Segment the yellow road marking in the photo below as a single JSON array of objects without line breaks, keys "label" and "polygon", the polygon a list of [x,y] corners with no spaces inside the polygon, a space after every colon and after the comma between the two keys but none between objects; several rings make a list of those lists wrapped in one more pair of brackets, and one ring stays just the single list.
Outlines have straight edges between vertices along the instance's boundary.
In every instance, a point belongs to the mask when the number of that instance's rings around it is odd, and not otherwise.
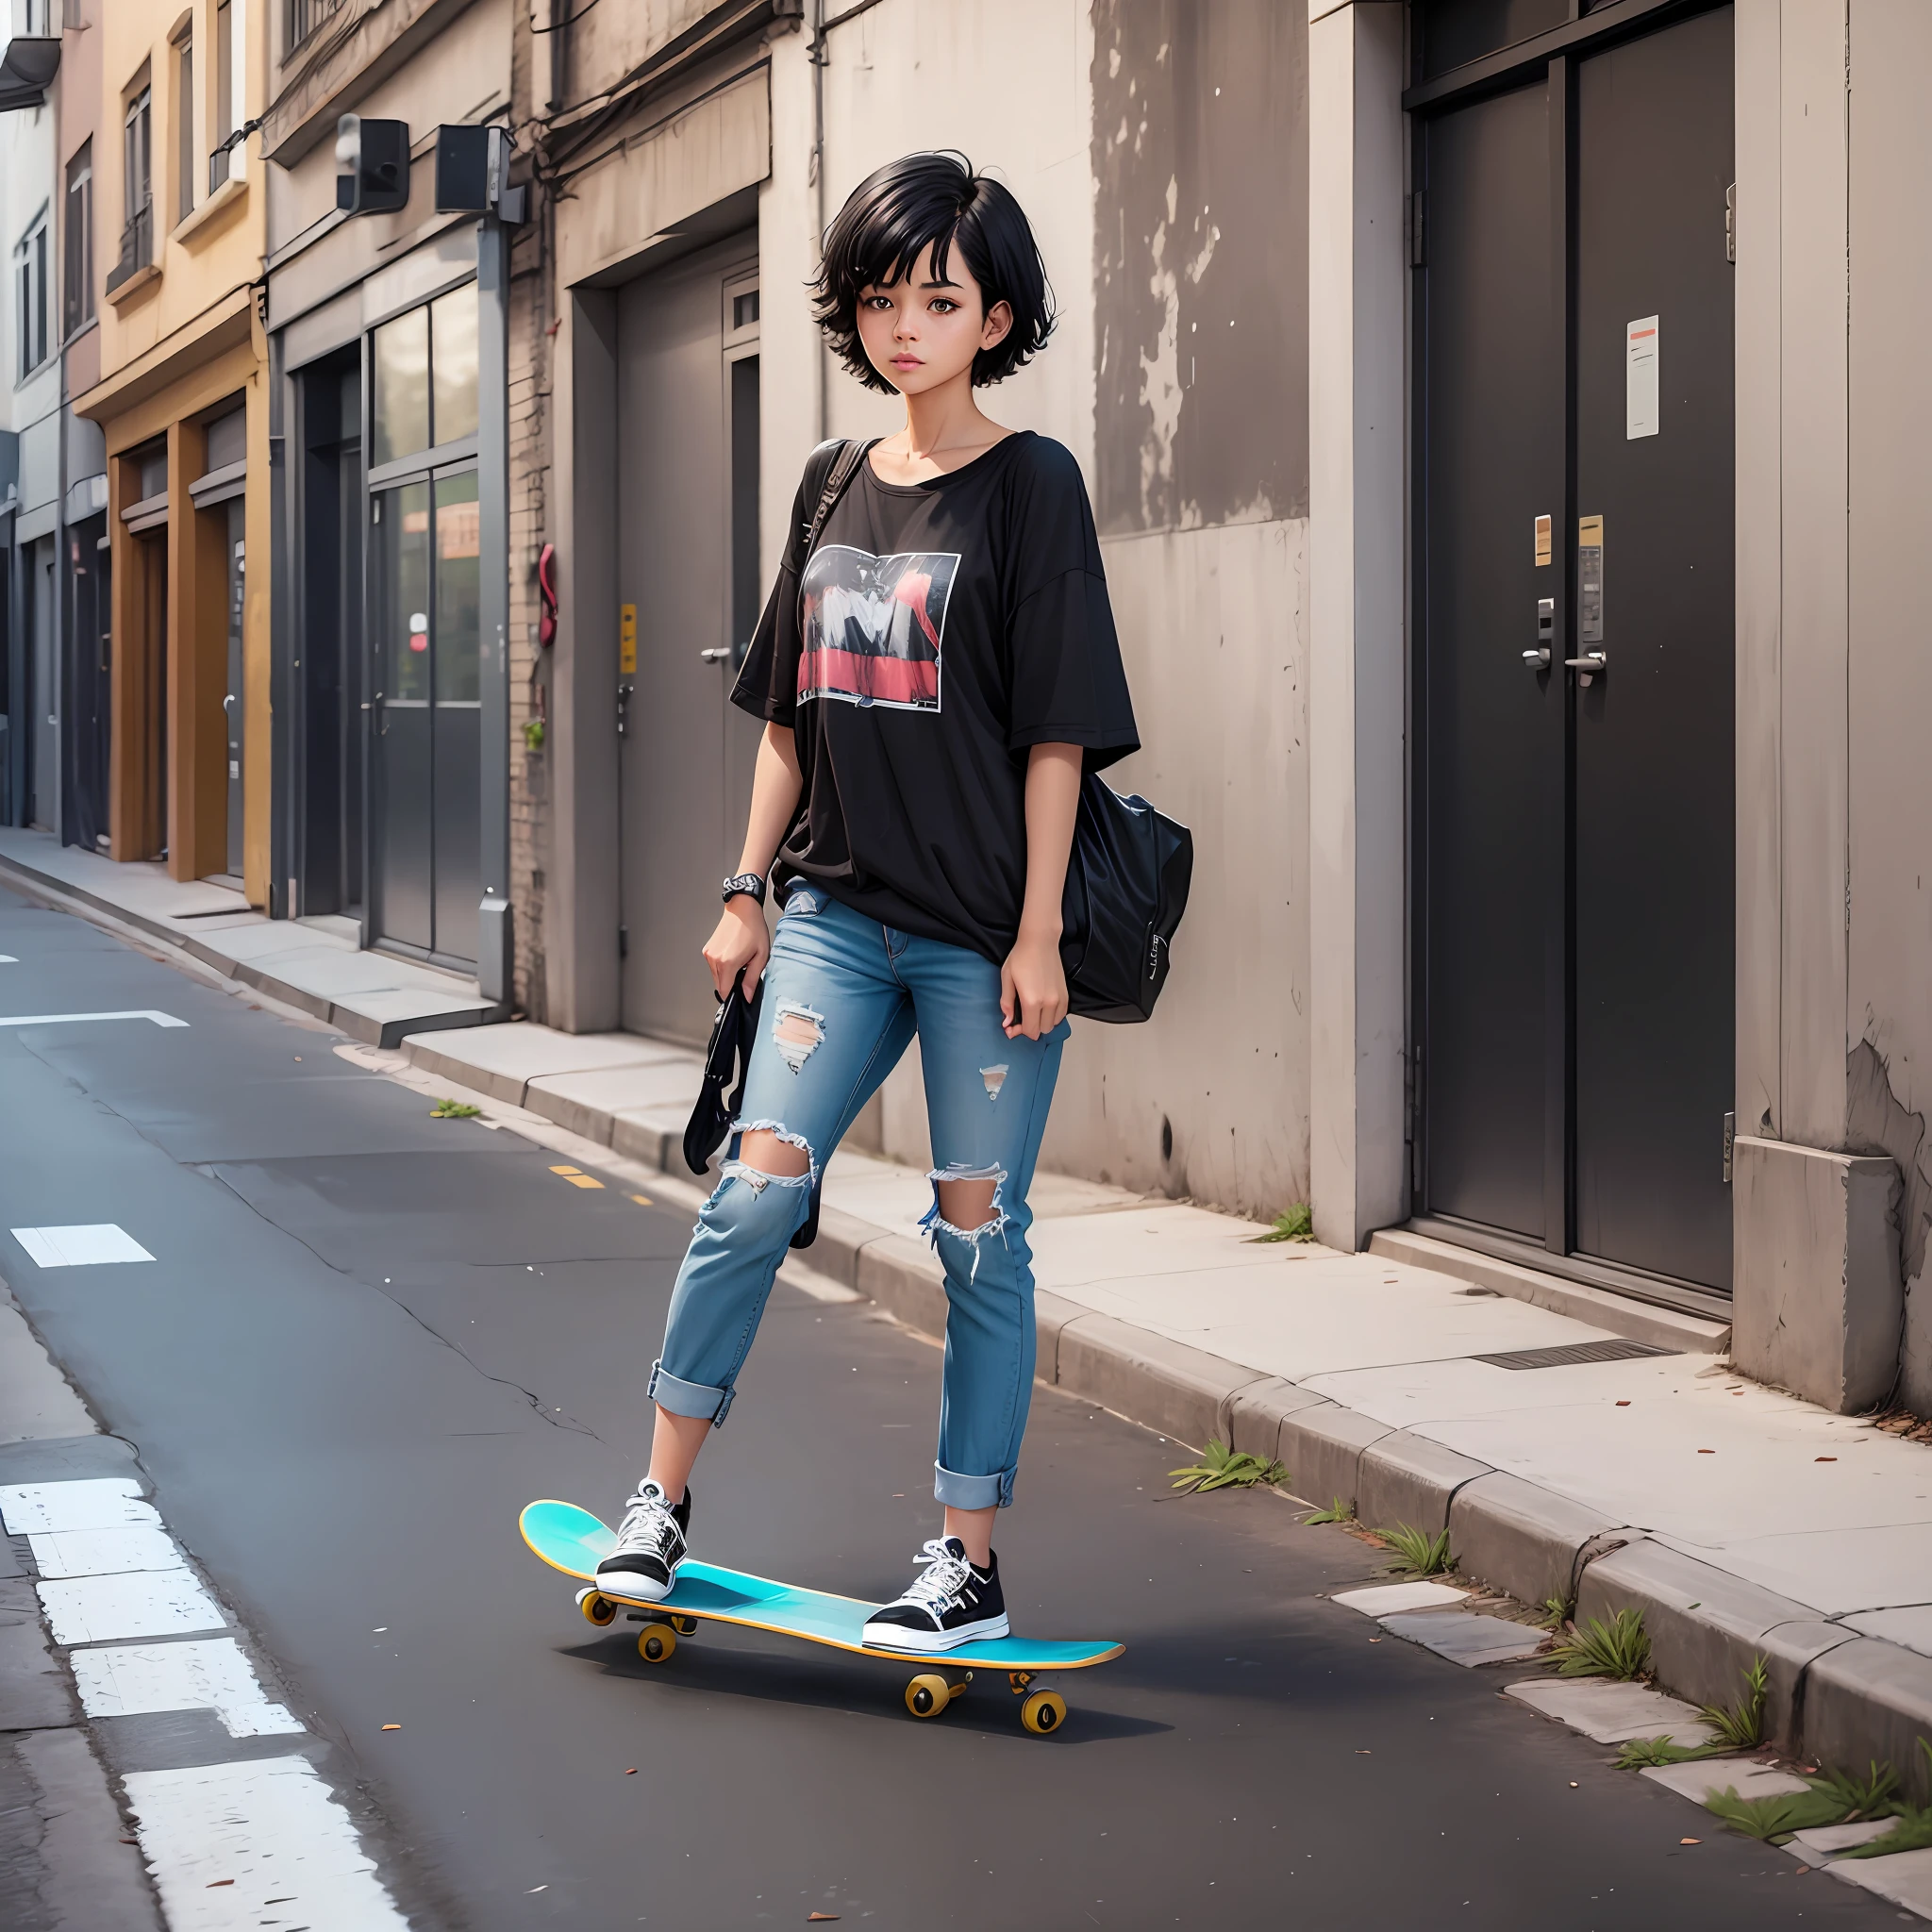
[{"label": "yellow road marking", "polygon": [[567,1179],[575,1186],[587,1189],[601,1190],[604,1186],[603,1182],[584,1173],[578,1168],[568,1165],[553,1165],[549,1171]]},{"label": "yellow road marking", "polygon": [[647,1208],[654,1205],[650,1198],[641,1193],[633,1193],[629,1197],[635,1204]]}]

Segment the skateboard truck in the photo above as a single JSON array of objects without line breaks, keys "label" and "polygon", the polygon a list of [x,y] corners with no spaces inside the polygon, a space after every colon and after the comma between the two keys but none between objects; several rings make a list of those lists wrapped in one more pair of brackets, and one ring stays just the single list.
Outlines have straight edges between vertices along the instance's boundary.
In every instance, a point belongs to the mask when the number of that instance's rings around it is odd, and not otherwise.
[{"label": "skateboard truck", "polygon": [[1010,1671],[1007,1673],[1010,1692],[1024,1698],[1021,1712],[1023,1726],[1034,1735],[1045,1735],[1055,1730],[1064,1722],[1067,1707],[1063,1694],[1036,1673],[1025,1671]]}]

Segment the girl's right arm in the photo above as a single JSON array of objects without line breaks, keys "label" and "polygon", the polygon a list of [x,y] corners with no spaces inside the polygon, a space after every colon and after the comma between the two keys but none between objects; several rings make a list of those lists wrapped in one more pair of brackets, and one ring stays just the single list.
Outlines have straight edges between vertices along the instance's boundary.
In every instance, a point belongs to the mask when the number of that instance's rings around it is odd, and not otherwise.
[{"label": "girl's right arm", "polygon": [[[780,843],[794,818],[803,786],[792,728],[767,723],[757,758],[747,831],[738,871],[768,877]],[[743,994],[748,1002],[754,995],[770,952],[771,940],[762,907],[748,895],[739,894],[726,902],[720,922],[703,950],[719,999],[726,998],[741,969],[744,972]]]}]

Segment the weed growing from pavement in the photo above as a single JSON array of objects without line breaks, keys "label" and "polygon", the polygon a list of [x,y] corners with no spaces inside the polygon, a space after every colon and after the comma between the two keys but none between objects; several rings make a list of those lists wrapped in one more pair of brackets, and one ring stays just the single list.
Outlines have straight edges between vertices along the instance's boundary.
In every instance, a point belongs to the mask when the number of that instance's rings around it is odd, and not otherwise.
[{"label": "weed growing from pavement", "polygon": [[1554,1633],[1559,1632],[1570,1618],[1574,1606],[1559,1597],[1553,1595],[1544,1600],[1541,1612],[1534,1621],[1542,1627]]},{"label": "weed growing from pavement", "polygon": [[1326,1509],[1318,1508],[1302,1519],[1305,1525],[1334,1524],[1347,1524],[1354,1521],[1354,1507],[1338,1495]]},{"label": "weed growing from pavement", "polygon": [[1700,1707],[1700,1716],[1716,1732],[1715,1740],[1699,1746],[1681,1746],[1666,1735],[1625,1741],[1616,1760],[1617,1769],[1637,1769],[1688,1762],[1711,1757],[1755,1749],[1763,1742],[1764,1714],[1768,1694],[1768,1672],[1766,1657],[1759,1653],[1743,1675],[1744,1695],[1733,1706],[1707,1705]]},{"label": "weed growing from pavement", "polygon": [[1308,1205],[1297,1203],[1291,1206],[1276,1218],[1270,1232],[1252,1239],[1257,1243],[1282,1242],[1312,1242],[1315,1239],[1312,1224],[1311,1209]]},{"label": "weed growing from pavement", "polygon": [[[1886,1856],[1906,1851],[1932,1849],[1932,1804],[1923,1807],[1900,1801],[1891,1805],[1897,1820],[1890,1833],[1846,1852],[1841,1856],[1861,1858]],[[1932,1744],[1922,1735],[1917,1741],[1917,1748],[1925,1758],[1928,1786],[1932,1786]]]},{"label": "weed growing from pavement", "polygon": [[1616,1768],[1629,1770],[1672,1765],[1726,1754],[1732,1749],[1725,1744],[1715,1742],[1694,1747],[1678,1745],[1668,1735],[1627,1740],[1622,1745],[1615,1762]]},{"label": "weed growing from pavement", "polygon": [[1597,1676],[1624,1681],[1638,1680],[1648,1672],[1651,1662],[1651,1643],[1640,1610],[1625,1607],[1608,1623],[1594,1617],[1583,1625],[1571,1624],[1568,1641],[1559,1641],[1548,1655],[1562,1676]]},{"label": "weed growing from pavement", "polygon": [[1713,1728],[1722,1746],[1740,1751],[1754,1749],[1762,1742],[1764,1715],[1768,1693],[1767,1658],[1759,1653],[1744,1674],[1744,1696],[1731,1707],[1712,1705],[1701,1707],[1700,1714]]},{"label": "weed growing from pavement", "polygon": [[[1839,1771],[1806,1779],[1807,1790],[1747,1801],[1740,1798],[1734,1786],[1707,1795],[1706,1807],[1740,1834],[1772,1843],[1784,1843],[1798,1831],[1900,1815],[1915,1825],[1922,1820],[1932,1828],[1932,1809],[1922,1814],[1894,1798],[1898,1773],[1890,1766],[1873,1763],[1864,1780]],[[1884,1843],[1888,1852],[1910,1847],[1890,1843],[1897,1830],[1858,1852],[1873,1857],[1876,1846]]]},{"label": "weed growing from pavement", "polygon": [[1250,1454],[1235,1451],[1217,1440],[1209,1440],[1201,1464],[1170,1470],[1170,1475],[1178,1479],[1171,1487],[1191,1493],[1201,1493],[1230,1486],[1246,1488],[1281,1483],[1288,1479],[1288,1471],[1280,1461],[1259,1458]]},{"label": "weed growing from pavement", "polygon": [[444,1119],[465,1119],[478,1117],[482,1111],[478,1107],[445,1097],[440,1100],[430,1111],[432,1118]]},{"label": "weed growing from pavement", "polygon": [[1455,1569],[1457,1560],[1450,1551],[1450,1538],[1447,1529],[1435,1537],[1406,1524],[1391,1527],[1376,1529],[1374,1533],[1396,1553],[1395,1570],[1422,1577],[1444,1574]]}]

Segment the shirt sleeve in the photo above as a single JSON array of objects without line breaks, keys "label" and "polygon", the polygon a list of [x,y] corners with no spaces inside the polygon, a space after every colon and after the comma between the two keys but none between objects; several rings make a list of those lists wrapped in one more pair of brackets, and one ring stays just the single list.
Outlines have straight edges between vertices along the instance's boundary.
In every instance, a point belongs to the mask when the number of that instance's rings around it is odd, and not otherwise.
[{"label": "shirt sleeve", "polygon": [[770,596],[756,629],[731,693],[732,704],[764,721],[791,727],[794,722],[802,639],[799,625],[799,581],[804,560],[801,552],[808,522],[803,480],[793,503],[790,540]]},{"label": "shirt sleeve", "polygon": [[1047,439],[1036,439],[1016,475],[1012,495],[1011,613],[1008,640],[1012,677],[1008,748],[1015,752],[1046,741],[1083,746],[1085,770],[1096,772],[1137,750],[1140,743],[1086,488],[1070,451]]}]

